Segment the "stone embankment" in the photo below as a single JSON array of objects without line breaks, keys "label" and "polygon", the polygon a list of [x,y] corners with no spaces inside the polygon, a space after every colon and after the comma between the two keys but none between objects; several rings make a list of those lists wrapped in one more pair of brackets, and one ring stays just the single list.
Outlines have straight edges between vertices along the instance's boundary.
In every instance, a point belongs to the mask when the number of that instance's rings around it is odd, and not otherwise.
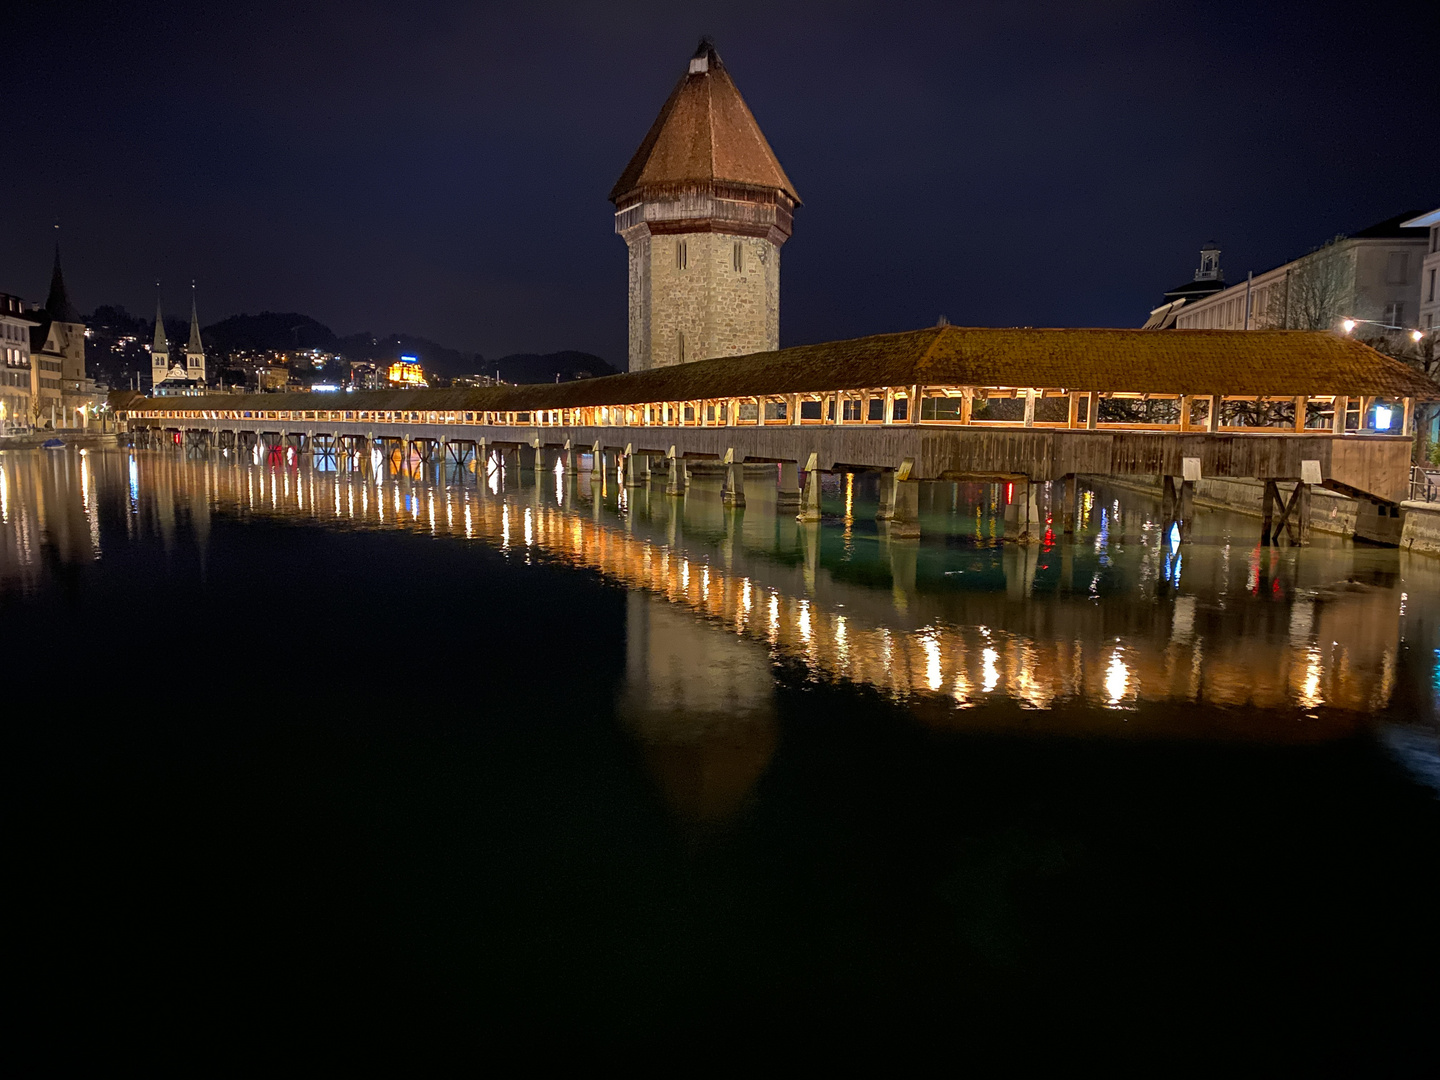
[{"label": "stone embankment", "polygon": [[[1247,479],[1202,479],[1196,484],[1195,501],[1197,506],[1226,510],[1262,518],[1264,482]],[[1400,549],[1440,557],[1440,503],[1407,501],[1401,504],[1398,544]],[[1360,503],[1350,497],[1318,487],[1312,489],[1310,526],[1313,530],[1353,538]],[[1160,485],[1158,480],[1152,485],[1131,485],[1159,495]]]},{"label": "stone embankment", "polygon": [[34,432],[23,434],[0,436],[0,450],[20,450],[37,448],[50,439],[57,438],[68,446],[84,448],[96,448],[119,445],[119,436],[113,432],[103,432],[88,430],[61,430],[48,432]]}]

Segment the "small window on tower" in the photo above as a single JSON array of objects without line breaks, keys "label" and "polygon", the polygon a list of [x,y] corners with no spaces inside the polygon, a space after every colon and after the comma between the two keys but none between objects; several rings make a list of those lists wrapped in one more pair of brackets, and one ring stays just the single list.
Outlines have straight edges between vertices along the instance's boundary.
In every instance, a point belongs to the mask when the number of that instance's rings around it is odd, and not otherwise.
[{"label": "small window on tower", "polygon": [[676,267],[680,270],[684,270],[688,268],[688,258],[687,241],[681,240],[676,242]]},{"label": "small window on tower", "polygon": [[686,347],[685,338],[683,332],[679,332],[677,336],[677,355],[679,363],[684,363],[686,359]]},{"label": "small window on tower", "polygon": [[744,247],[742,242],[736,241],[733,245],[733,258],[734,270],[738,273],[744,271]]}]

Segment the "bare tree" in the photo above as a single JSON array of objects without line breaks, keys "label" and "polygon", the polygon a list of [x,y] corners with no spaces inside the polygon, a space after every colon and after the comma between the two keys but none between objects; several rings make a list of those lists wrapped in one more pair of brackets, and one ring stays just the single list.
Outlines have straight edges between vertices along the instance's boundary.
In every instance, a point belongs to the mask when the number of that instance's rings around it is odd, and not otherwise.
[{"label": "bare tree", "polygon": [[1354,295],[1354,278],[1355,268],[1353,254],[1338,247],[1344,236],[1338,236],[1297,261],[1286,273],[1283,283],[1271,290],[1265,319],[1267,327],[1279,329],[1328,330],[1352,312],[1346,310]]}]

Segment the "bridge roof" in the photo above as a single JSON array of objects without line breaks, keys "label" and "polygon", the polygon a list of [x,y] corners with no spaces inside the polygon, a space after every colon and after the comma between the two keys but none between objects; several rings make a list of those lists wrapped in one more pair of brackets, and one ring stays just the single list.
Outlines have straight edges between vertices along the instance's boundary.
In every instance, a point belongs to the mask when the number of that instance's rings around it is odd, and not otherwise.
[{"label": "bridge roof", "polygon": [[1129,329],[1000,329],[945,326],[696,362],[649,371],[562,383],[463,389],[361,391],[328,399],[307,393],[150,399],[150,408],[193,409],[292,409],[527,410],[855,390],[918,385],[1028,388],[1124,394],[1265,396],[1275,398],[1336,395],[1440,400],[1440,387],[1415,370],[1356,341],[1324,332],[1175,330],[1162,333]]}]

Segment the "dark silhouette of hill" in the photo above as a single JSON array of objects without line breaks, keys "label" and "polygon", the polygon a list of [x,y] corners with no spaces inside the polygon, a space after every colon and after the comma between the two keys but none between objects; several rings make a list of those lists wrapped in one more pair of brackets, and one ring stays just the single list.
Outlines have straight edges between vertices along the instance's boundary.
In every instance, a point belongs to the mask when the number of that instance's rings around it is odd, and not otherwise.
[{"label": "dark silhouette of hill", "polygon": [[350,361],[366,360],[389,364],[402,355],[415,356],[426,370],[447,377],[471,373],[481,361],[480,355],[452,349],[425,338],[401,333],[375,335],[368,330],[339,339],[338,350]]},{"label": "dark silhouette of hill", "polygon": [[[202,338],[213,366],[219,371],[231,354],[315,349],[340,355],[347,360],[389,364],[402,355],[415,356],[427,371],[449,379],[462,375],[495,375],[497,369],[503,381],[515,383],[546,383],[613,374],[618,369],[597,355],[571,350],[547,354],[519,353],[488,361],[478,354],[453,349],[428,339],[404,333],[377,334],[367,331],[341,337],[314,318],[294,311],[234,315],[202,328]],[[92,365],[116,385],[127,385],[133,375],[150,372],[147,345],[153,338],[153,319],[131,314],[122,307],[102,305],[86,320],[93,332],[86,351]],[[183,351],[189,332],[187,317],[166,317],[166,331],[173,350]]]},{"label": "dark silhouette of hill", "polygon": [[512,354],[493,361],[486,361],[479,374],[494,375],[497,371],[503,381],[513,383],[550,383],[570,380],[616,374],[618,369],[602,358],[585,352],[566,350],[548,354],[534,354],[528,353]]},{"label": "dark silhouette of hill", "polygon": [[233,315],[202,329],[202,336],[207,348],[217,352],[319,349],[329,352],[338,351],[339,339],[329,328],[311,317],[297,313],[262,312],[256,315],[246,314]]}]

